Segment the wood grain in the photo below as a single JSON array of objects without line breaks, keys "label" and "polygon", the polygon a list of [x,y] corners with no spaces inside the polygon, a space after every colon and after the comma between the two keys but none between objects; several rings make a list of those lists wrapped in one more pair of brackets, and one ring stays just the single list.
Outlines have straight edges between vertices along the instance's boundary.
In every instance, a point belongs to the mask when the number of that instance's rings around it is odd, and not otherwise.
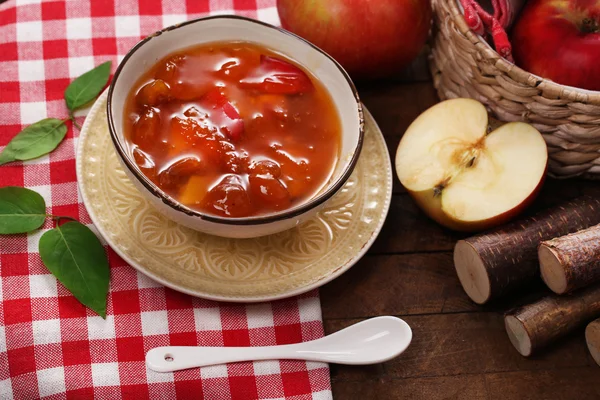
[{"label": "wood grain", "polygon": [[[375,82],[360,86],[360,98],[374,117],[384,135],[393,165],[397,146],[402,136],[412,121],[426,109],[438,102],[435,91],[430,83],[426,82],[403,84],[390,84],[386,82]],[[405,192],[398,180],[394,178],[394,193]],[[408,103],[407,99],[412,99]]]},{"label": "wood grain", "polygon": [[464,375],[460,376],[432,378],[396,379],[384,378],[366,382],[355,381],[349,382],[333,382],[333,395],[335,400],[403,400],[407,399],[414,400],[483,400],[487,399],[485,380],[483,376]]},{"label": "wood grain", "polygon": [[600,399],[600,371],[596,368],[564,368],[550,371],[519,371],[487,375],[485,378],[490,400],[525,399],[562,399],[595,400]]},{"label": "wood grain", "polygon": [[[549,292],[540,279],[505,299],[479,306],[470,301],[462,289],[454,271],[451,252],[456,241],[464,236],[441,228],[422,214],[394,176],[394,193],[389,214],[381,234],[365,257],[347,272],[321,289],[321,302],[326,333],[331,333],[366,318],[381,315],[396,315],[406,320],[414,331],[413,343],[402,356],[383,364],[370,366],[331,366],[334,400],[407,399],[464,399],[535,400],[539,399],[570,400],[600,399],[600,370],[586,350],[583,330],[577,331],[528,359],[521,357],[512,346],[505,332],[502,317],[505,311],[516,306],[532,302]],[[396,81],[366,82],[358,86],[361,98],[374,116],[384,135],[393,161],[400,138],[414,118],[438,101],[430,82],[403,83]],[[582,194],[600,195],[600,183],[580,180],[561,180],[548,179],[535,203],[526,213],[530,214]]]},{"label": "wood grain", "polygon": [[437,224],[424,214],[407,194],[392,195],[392,200],[387,218],[380,234],[369,253],[374,254],[391,254],[425,252],[452,251],[455,241],[466,235],[451,231]]},{"label": "wood grain", "polygon": [[347,272],[324,287],[321,292],[322,312],[325,319],[334,318],[350,318],[383,315],[400,315],[442,313],[446,303],[451,303],[454,310],[477,310],[479,307],[468,301],[453,270],[451,253],[435,253],[429,254],[394,255],[388,256],[366,256]]}]

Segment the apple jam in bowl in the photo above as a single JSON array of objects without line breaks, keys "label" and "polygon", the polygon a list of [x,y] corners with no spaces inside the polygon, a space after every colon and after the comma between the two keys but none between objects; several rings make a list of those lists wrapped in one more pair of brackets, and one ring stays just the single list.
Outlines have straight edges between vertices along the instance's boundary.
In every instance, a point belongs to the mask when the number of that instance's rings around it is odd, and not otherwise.
[{"label": "apple jam in bowl", "polygon": [[288,32],[260,22],[240,17],[223,16],[200,19],[165,29],[145,39],[132,49],[119,66],[109,89],[107,112],[112,139],[126,174],[151,203],[168,218],[196,230],[220,236],[242,238],[262,236],[286,230],[313,216],[344,184],[352,172],[359,156],[364,132],[361,106],[355,88],[344,70],[330,57],[309,43]]}]

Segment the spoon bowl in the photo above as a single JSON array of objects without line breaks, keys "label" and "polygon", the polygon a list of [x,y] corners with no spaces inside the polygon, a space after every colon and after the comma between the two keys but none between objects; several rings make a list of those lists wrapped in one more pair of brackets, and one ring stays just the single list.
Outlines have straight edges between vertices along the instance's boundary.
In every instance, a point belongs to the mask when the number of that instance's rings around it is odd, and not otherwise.
[{"label": "spoon bowl", "polygon": [[146,355],[146,363],[149,369],[159,372],[170,372],[185,369],[232,362],[259,360],[286,359],[301,360],[353,365],[373,364],[390,360],[405,351],[412,339],[412,332],[408,324],[399,318],[388,316],[383,316],[366,320],[319,339],[307,342],[287,345],[256,347],[208,347],[186,346],[167,346],[151,349]]}]

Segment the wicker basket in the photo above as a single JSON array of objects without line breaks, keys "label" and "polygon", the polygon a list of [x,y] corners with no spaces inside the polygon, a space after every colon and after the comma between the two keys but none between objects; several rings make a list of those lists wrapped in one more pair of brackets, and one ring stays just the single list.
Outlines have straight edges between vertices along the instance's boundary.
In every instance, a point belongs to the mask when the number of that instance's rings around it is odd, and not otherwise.
[{"label": "wicker basket", "polygon": [[600,93],[560,85],[533,75],[517,67],[500,56],[484,40],[469,29],[455,0],[432,0],[436,25],[434,32],[430,62],[434,85],[441,99],[460,97],[474,98],[484,103],[495,117],[503,121],[527,121],[543,133],[549,152],[549,174],[555,177],[583,177],[600,179]]}]

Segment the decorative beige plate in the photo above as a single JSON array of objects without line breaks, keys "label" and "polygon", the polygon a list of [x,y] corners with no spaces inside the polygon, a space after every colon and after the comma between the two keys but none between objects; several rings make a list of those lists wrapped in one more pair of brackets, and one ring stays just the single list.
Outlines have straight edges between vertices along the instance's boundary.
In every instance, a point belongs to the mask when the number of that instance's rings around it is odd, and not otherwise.
[{"label": "decorative beige plate", "polygon": [[365,108],[366,133],[362,152],[354,172],[346,184],[314,218],[291,230],[265,237],[250,239],[227,239],[200,233],[174,223],[157,212],[142,196],[128,179],[122,169],[110,139],[106,116],[106,92],[96,102],[88,115],[79,138],[77,157],[77,172],[81,195],[91,218],[98,230],[112,248],[133,267],[164,285],[185,293],[204,298],[223,301],[250,302],[273,300],[299,294],[323,285],[346,271],[364,255],[378,235],[388,211],[391,198],[392,174],[390,158],[381,132],[370,114]]}]

